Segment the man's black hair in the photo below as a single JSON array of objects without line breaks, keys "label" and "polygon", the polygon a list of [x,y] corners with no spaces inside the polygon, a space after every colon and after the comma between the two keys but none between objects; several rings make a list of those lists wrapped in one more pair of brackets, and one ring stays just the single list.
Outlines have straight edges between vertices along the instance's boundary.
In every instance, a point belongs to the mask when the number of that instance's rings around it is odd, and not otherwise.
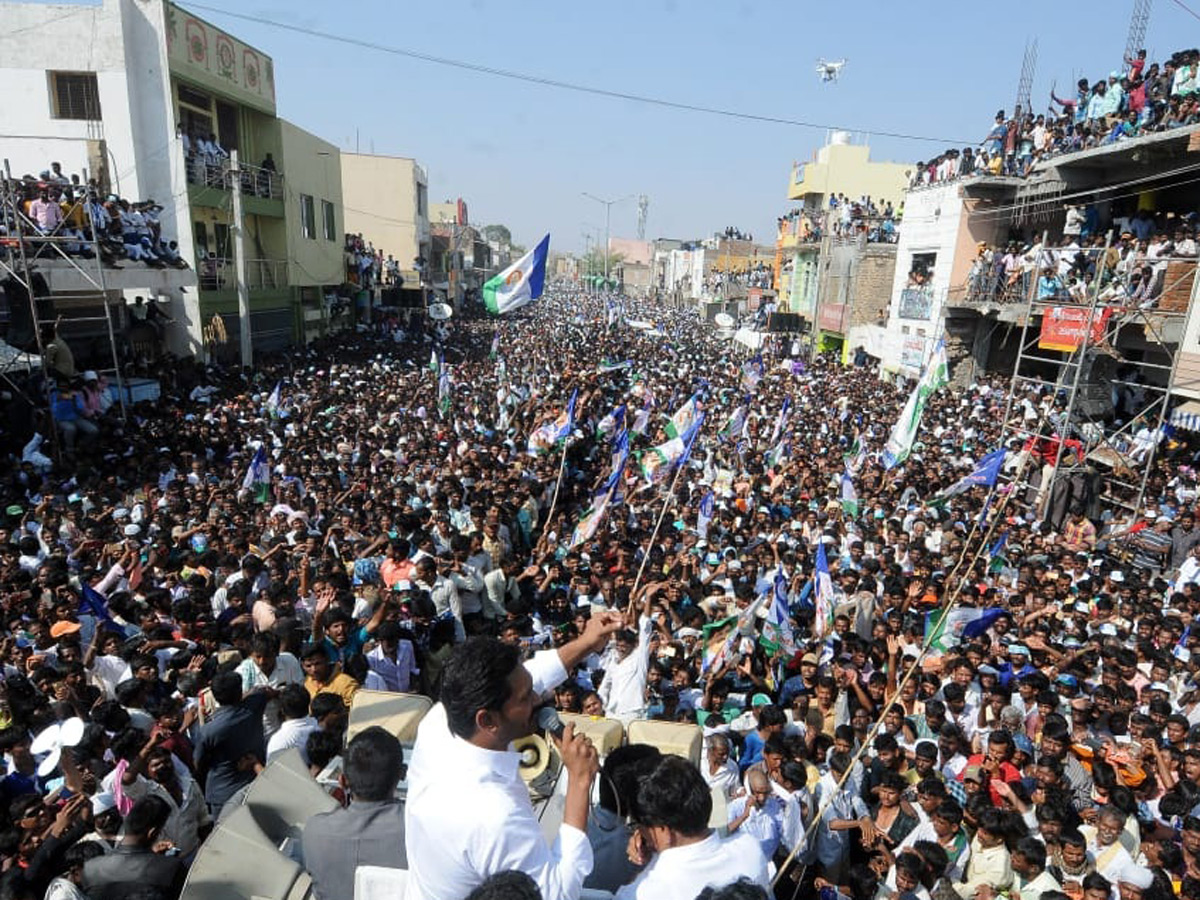
[{"label": "man's black hair", "polygon": [[469,638],[454,650],[443,671],[440,699],[446,711],[448,725],[452,733],[464,739],[470,739],[476,732],[476,714],[481,710],[499,711],[511,696],[509,677],[520,664],[519,650],[494,638],[480,636]]},{"label": "man's black hair", "polygon": [[661,752],[653,746],[642,744],[629,744],[615,749],[606,757],[599,781],[599,805],[623,817],[629,815],[635,804],[640,779],[651,772],[662,757]]},{"label": "man's black hair", "polygon": [[220,706],[229,706],[237,703],[242,699],[243,691],[241,676],[235,672],[225,672],[217,674],[212,680],[211,685],[213,697]]},{"label": "man's black hair", "polygon": [[634,813],[635,819],[640,825],[665,827],[686,836],[701,836],[707,831],[712,811],[712,794],[698,769],[687,760],[669,754],[662,758],[652,771],[640,779]]},{"label": "man's black hair", "polygon": [[331,714],[339,712],[345,712],[346,706],[342,697],[335,693],[326,691],[319,693],[311,700],[311,714],[318,721]]},{"label": "man's black hair", "polygon": [[735,882],[718,888],[711,886],[706,887],[696,898],[696,900],[769,900],[770,896],[764,887],[743,876]]},{"label": "man's black hair", "polygon": [[310,697],[306,689],[301,684],[288,684],[280,693],[279,702],[283,716],[287,719],[296,719],[303,718],[308,715],[310,707]]},{"label": "man's black hair", "polygon": [[542,895],[537,885],[530,876],[523,872],[512,870],[493,875],[473,890],[464,900],[542,900]]},{"label": "man's black hair", "polygon": [[404,772],[403,748],[397,738],[379,726],[372,726],[359,733],[349,742],[344,753],[343,770],[353,799],[366,802],[380,802],[391,798]]},{"label": "man's black hair", "polygon": [[1032,866],[1040,871],[1045,869],[1047,856],[1045,845],[1036,837],[1024,837],[1019,840],[1014,848],[1014,852],[1019,854]]},{"label": "man's black hair", "polygon": [[164,827],[170,815],[171,810],[166,801],[155,795],[147,795],[136,802],[125,819],[124,826],[126,833],[144,840],[154,831],[159,831]]}]

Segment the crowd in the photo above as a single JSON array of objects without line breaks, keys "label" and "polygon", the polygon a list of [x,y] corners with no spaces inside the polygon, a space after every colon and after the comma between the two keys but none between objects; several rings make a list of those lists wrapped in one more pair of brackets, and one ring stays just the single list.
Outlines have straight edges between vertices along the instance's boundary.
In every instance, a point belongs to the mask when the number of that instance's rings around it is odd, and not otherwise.
[{"label": "crowd", "polygon": [[344,244],[346,283],[368,290],[381,283],[381,278],[386,274],[388,284],[395,284],[399,278],[399,266],[389,254],[387,267],[381,253],[377,251],[370,242],[365,240],[361,234],[346,234]]},{"label": "crowd", "polygon": [[[207,137],[197,129],[186,129],[181,125],[177,125],[177,132],[183,148],[185,164],[185,176],[188,183],[227,190],[233,187],[230,170],[231,154],[221,143],[216,134],[210,132]],[[251,165],[244,159],[240,160],[240,187],[244,194],[257,197],[282,199],[282,182],[272,152],[267,152],[257,167]]]},{"label": "crowd", "polygon": [[999,110],[989,131],[978,148],[948,149],[932,160],[917,162],[911,184],[918,186],[981,174],[1026,177],[1038,163],[1057,155],[1088,149],[1200,122],[1200,96],[1197,92],[1197,73],[1200,62],[1200,49],[1178,50],[1162,63],[1147,64],[1145,49],[1124,60],[1123,67],[1091,82],[1086,78],[1078,79],[1075,94],[1061,99],[1051,90],[1049,112],[1040,115],[1017,107],[1010,116]]},{"label": "crowd", "polygon": [[[1067,207],[1061,236],[1053,239],[1012,240],[1000,247],[980,243],[966,281],[966,299],[975,302],[1023,303],[1033,294],[1036,301],[1059,300],[1072,303],[1088,303],[1097,290],[1103,304],[1151,309],[1157,307],[1165,291],[1189,290],[1197,252],[1194,212],[1182,216],[1173,212],[1141,210],[1112,211],[1103,217],[1094,204]],[[1183,278],[1168,271],[1174,261],[1190,263]]]},{"label": "crowd", "polygon": [[[1182,440],[1156,458],[1138,528],[1117,528],[1100,513],[1098,485],[1061,480],[1049,491],[964,486],[983,454],[999,448],[1007,386],[990,380],[931,394],[911,456],[886,469],[881,454],[907,393],[868,367],[842,367],[833,358],[742,357],[689,311],[642,306],[654,328],[626,327],[610,302],[560,286],[518,314],[497,320],[455,317],[452,330],[346,335],[264,364],[252,379],[183,367],[126,427],[105,427],[67,462],[14,457],[0,490],[0,606],[5,611],[0,726],[8,773],[0,780],[0,898],[173,897],[206,834],[278,751],[297,746],[315,773],[341,756],[343,808],[308,822],[302,848],[318,899],[347,900],[353,862],[408,867],[410,898],[576,898],[582,885],[629,898],[785,898],[816,890],[824,900],[1079,900],[1200,898],[1200,705],[1192,621],[1200,607],[1200,529],[1195,522],[1195,449]],[[700,766],[632,743],[603,759],[569,727],[560,740],[567,784],[562,828],[552,845],[542,839],[508,742],[526,732],[540,702],[587,715],[697,723],[705,736]],[[410,754],[378,728],[344,742],[348,706],[360,689],[424,692],[437,699]],[[1012,445],[1005,465],[1018,477],[1044,453]],[[44,755],[46,730],[65,722],[81,736]],[[403,809],[390,798],[406,762],[408,795]],[[16,443],[33,438],[31,425],[11,421]]]},{"label": "crowd", "polygon": [[[83,185],[78,174],[64,175],[60,162],[55,162],[38,176],[26,175],[0,187],[6,193],[13,192],[21,220],[15,222],[13,208],[6,204],[0,211],[0,236],[11,237],[20,232],[27,240],[25,251],[30,259],[58,260],[59,254],[38,237],[64,238],[58,245],[63,252],[74,257],[88,259],[96,256],[95,245],[104,264],[119,268],[123,262],[141,262],[152,268],[188,267],[181,257],[175,240],[163,235],[159,217],[163,207],[151,199],[135,203],[111,193],[105,194],[93,178]],[[2,253],[16,254],[15,241],[3,241]]]}]

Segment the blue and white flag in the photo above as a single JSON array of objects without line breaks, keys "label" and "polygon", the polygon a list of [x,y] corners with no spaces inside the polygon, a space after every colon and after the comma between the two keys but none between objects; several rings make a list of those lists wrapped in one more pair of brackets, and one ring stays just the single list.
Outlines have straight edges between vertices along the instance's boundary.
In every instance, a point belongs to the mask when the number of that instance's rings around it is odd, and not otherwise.
[{"label": "blue and white flag", "polygon": [[709,490],[701,500],[698,510],[697,521],[697,534],[701,540],[707,540],[707,536],[711,521],[713,517],[715,502],[715,497],[713,491]]},{"label": "blue and white flag", "polygon": [[858,499],[853,480],[848,472],[843,472],[841,479],[841,501],[844,515],[853,518],[857,518],[859,506]]},{"label": "blue and white flag", "polygon": [[282,406],[281,393],[282,381],[278,381],[268,398],[266,402],[266,408],[272,417],[277,417]]},{"label": "blue and white flag", "polygon": [[270,479],[270,466],[267,458],[265,446],[260,445],[253,456],[244,478],[242,488],[247,491],[254,492],[256,502],[266,502],[269,495]]},{"label": "blue and white flag", "polygon": [[938,503],[978,486],[990,487],[995,485],[1006,457],[1006,450],[1001,448],[986,455],[982,458],[971,473],[960,479],[932,500],[931,503]]},{"label": "blue and white flag", "polygon": [[835,596],[824,543],[820,542],[817,549],[814,579],[815,583],[815,612],[812,632],[820,639],[833,631]]},{"label": "blue and white flag", "polygon": [[689,431],[699,415],[698,404],[698,396],[694,394],[670,417],[664,428],[669,438],[674,438],[684,435]]},{"label": "blue and white flag", "polygon": [[540,297],[543,289],[550,236],[548,233],[535,247],[510,266],[485,283],[482,290],[486,309],[493,315],[501,315],[521,307]]},{"label": "blue and white flag", "polygon": [[742,372],[741,385],[743,390],[748,393],[753,391],[761,381],[764,373],[764,365],[760,352],[745,363],[742,368]]},{"label": "blue and white flag", "polygon": [[796,652],[795,638],[791,624],[788,600],[787,580],[782,571],[778,571],[774,579],[771,604],[767,611],[762,634],[762,639],[769,651],[781,650],[789,656]]},{"label": "blue and white flag", "polygon": [[787,421],[790,413],[791,401],[790,397],[785,397],[778,416],[775,423],[770,441],[772,445],[776,444],[780,439],[786,427]]},{"label": "blue and white flag", "polygon": [[574,429],[575,406],[579,389],[575,389],[570,397],[566,410],[555,419],[542,425],[531,434],[527,443],[527,451],[530,456],[550,451],[559,441],[565,441]]},{"label": "blue and white flag", "polygon": [[596,433],[597,437],[603,437],[616,432],[623,428],[626,410],[626,406],[623,404],[614,409],[599,422],[596,429]]}]

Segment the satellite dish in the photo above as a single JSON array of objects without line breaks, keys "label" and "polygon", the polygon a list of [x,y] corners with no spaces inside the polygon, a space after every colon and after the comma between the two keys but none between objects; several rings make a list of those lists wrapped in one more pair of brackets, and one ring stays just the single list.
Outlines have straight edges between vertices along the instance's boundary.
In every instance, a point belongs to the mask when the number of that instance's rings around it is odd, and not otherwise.
[{"label": "satellite dish", "polygon": [[735,319],[730,314],[722,312],[715,315],[714,321],[720,328],[725,329],[733,327],[735,323]]},{"label": "satellite dish", "polygon": [[83,720],[77,717],[71,717],[61,723],[54,723],[39,733],[31,744],[30,751],[34,756],[47,754],[38,767],[38,776],[45,777],[51,774],[58,766],[63,748],[76,746],[83,738],[85,726]]},{"label": "satellite dish", "polygon": [[521,759],[519,763],[519,775],[527,784],[533,781],[546,771],[550,761],[550,753],[546,741],[538,735],[532,734],[512,742],[513,749],[521,755]]},{"label": "satellite dish", "polygon": [[453,314],[453,309],[449,304],[443,303],[434,303],[429,306],[428,311],[429,318],[439,321],[449,320]]}]

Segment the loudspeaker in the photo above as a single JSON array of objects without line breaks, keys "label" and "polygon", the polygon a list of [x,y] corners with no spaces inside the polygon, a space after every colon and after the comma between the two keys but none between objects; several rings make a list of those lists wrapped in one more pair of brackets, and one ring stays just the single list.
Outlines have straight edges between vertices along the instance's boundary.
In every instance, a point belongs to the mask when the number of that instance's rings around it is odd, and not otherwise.
[{"label": "loudspeaker", "polygon": [[244,806],[267,838],[277,846],[289,837],[296,838],[311,815],[336,809],[339,803],[318,785],[300,755],[298,748],[290,748],[276,755],[250,786],[245,795]]},{"label": "loudspeaker", "polygon": [[559,713],[564,724],[574,723],[576,733],[586,735],[592,742],[600,757],[604,757],[622,744],[624,739],[624,726],[619,720],[608,718],[600,718],[576,713]]},{"label": "loudspeaker", "polygon": [[795,313],[777,311],[771,314],[768,318],[766,330],[771,333],[793,333],[801,331],[801,318],[799,314]]},{"label": "loudspeaker", "polygon": [[431,698],[421,695],[382,691],[358,690],[352,700],[346,737],[347,742],[365,728],[377,725],[394,735],[403,744],[410,746],[414,743],[420,722],[432,706]]},{"label": "loudspeaker", "polygon": [[249,808],[241,806],[224,819],[202,845],[189,871],[179,900],[253,900],[266,897],[282,900],[307,900],[311,895],[311,880],[300,864],[284,855],[257,825]]},{"label": "loudspeaker", "polygon": [[657,747],[662,752],[681,756],[699,767],[703,742],[703,733],[699,725],[645,720],[635,720],[629,723],[627,730],[629,744],[640,743]]},{"label": "loudspeaker", "polygon": [[401,289],[394,287],[384,287],[381,292],[381,305],[385,307],[397,307],[401,306]]}]

